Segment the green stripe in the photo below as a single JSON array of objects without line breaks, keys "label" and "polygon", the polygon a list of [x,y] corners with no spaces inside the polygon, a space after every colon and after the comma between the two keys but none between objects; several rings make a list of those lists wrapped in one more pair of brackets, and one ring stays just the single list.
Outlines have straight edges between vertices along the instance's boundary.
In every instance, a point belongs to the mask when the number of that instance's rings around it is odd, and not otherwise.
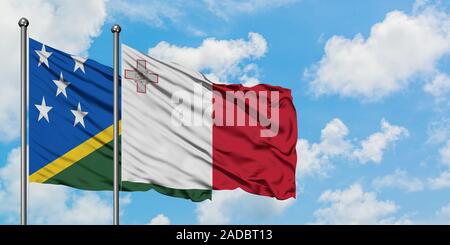
[{"label": "green stripe", "polygon": [[146,191],[152,189],[162,194],[174,197],[189,199],[195,202],[203,201],[209,199],[211,200],[212,194],[212,190],[190,189],[175,189],[161,186],[154,184],[137,183],[133,182],[124,181],[122,182],[124,191]]},{"label": "green stripe", "polygon": [[[71,166],[47,180],[45,183],[52,184],[64,185],[84,190],[91,190],[95,191],[112,190],[113,184],[113,141],[100,148]],[[175,197],[190,199],[195,202],[211,199],[212,190],[190,189],[184,189],[186,190],[169,188],[153,184],[139,183],[124,181],[120,187],[121,191],[147,191],[152,189],[162,194]]]}]

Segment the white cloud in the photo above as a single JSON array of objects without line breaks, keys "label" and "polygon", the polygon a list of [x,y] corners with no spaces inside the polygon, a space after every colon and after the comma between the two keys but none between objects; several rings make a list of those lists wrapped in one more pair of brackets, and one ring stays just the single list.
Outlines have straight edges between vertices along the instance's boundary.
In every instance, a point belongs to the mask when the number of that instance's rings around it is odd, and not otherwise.
[{"label": "white cloud", "polygon": [[170,223],[171,223],[169,218],[163,214],[159,214],[156,216],[150,221],[149,225],[170,225]]},{"label": "white cloud", "polygon": [[407,129],[396,125],[392,125],[384,119],[381,120],[381,131],[373,134],[359,142],[360,147],[355,150],[355,144],[348,140],[349,129],[340,119],[336,118],[328,123],[321,131],[321,135],[320,142],[316,143],[311,143],[305,139],[299,139],[297,145],[298,162],[297,167],[301,176],[316,175],[326,177],[328,171],[333,168],[332,160],[339,157],[349,159],[355,159],[364,164],[370,161],[377,163],[381,163],[384,153],[390,145],[396,141],[408,135]]},{"label": "white cloud", "polygon": [[[111,224],[112,208],[108,200],[93,192],[77,192],[67,187],[45,184],[39,184],[31,183],[29,191],[29,219],[31,224]],[[19,193],[20,187],[19,170],[20,150],[16,147],[8,156],[6,164],[0,170],[0,216],[4,217],[12,223],[18,223],[19,205],[20,198]]]},{"label": "white cloud", "polygon": [[354,151],[352,156],[354,157],[364,164],[370,161],[377,163],[380,163],[383,157],[383,153],[389,145],[409,135],[408,131],[406,128],[394,125],[392,125],[384,119],[382,119],[381,124],[381,132],[378,132],[371,135],[366,139],[361,142],[361,148]]},{"label": "white cloud", "polygon": [[212,74],[217,80],[226,81],[233,79],[243,77],[247,82],[249,78],[249,73],[257,71],[257,66],[254,64],[250,66],[242,66],[243,61],[249,61],[258,59],[264,56],[267,51],[267,43],[263,36],[257,33],[248,33],[248,41],[243,39],[229,40],[218,40],[214,38],[208,38],[204,40],[200,46],[195,48],[191,47],[180,47],[163,41],[159,43],[154,47],[149,49],[148,54],[166,61],[178,63],[196,70]]},{"label": "white cloud", "polygon": [[233,16],[240,14],[253,14],[262,11],[289,5],[293,3],[298,2],[298,0],[218,0],[204,0],[209,10],[216,15],[225,19],[228,19]]},{"label": "white cloud", "polygon": [[239,78],[240,81],[242,81],[244,86],[249,87],[251,87],[260,84],[261,82],[258,78],[249,76],[246,74],[245,74],[240,77]]},{"label": "white cloud", "polygon": [[[439,154],[439,161],[445,165],[450,166],[450,118],[443,117],[439,120],[431,122],[428,126],[427,132],[428,136],[427,143],[429,144],[440,145]],[[435,180],[440,179],[439,183],[443,183],[443,178],[436,178]],[[450,187],[450,176],[448,182]],[[441,174],[445,176],[445,172]]]},{"label": "white cloud", "polygon": [[297,161],[297,168],[298,172],[301,177],[308,176],[312,176],[316,175],[320,177],[327,177],[327,172],[333,168],[333,166],[320,150],[319,145],[315,143],[311,144],[307,140],[303,139],[299,139],[296,146],[297,156],[298,160]]},{"label": "white cloud", "polygon": [[[365,39],[362,34],[357,34],[352,40],[341,36],[334,36],[328,40],[325,46],[325,54],[316,65],[305,71],[305,75],[311,79],[310,86],[313,93],[317,95],[330,94],[337,94],[347,97],[356,97],[368,101],[377,100],[390,94],[405,88],[416,75],[427,74],[434,74],[437,69],[436,63],[445,55],[450,54],[450,16],[446,13],[429,6],[418,8],[412,15],[408,15],[403,12],[395,11],[388,13],[383,21],[372,26],[369,36]],[[429,85],[430,89],[434,85]]]},{"label": "white cloud", "polygon": [[437,213],[437,215],[446,217],[450,217],[450,203],[442,207],[441,208]]},{"label": "white cloud", "polygon": [[431,189],[435,189],[450,188],[450,170],[446,170],[448,171],[442,171],[440,175],[434,178],[429,178],[428,180],[428,184]]},{"label": "white cloud", "polygon": [[448,140],[445,146],[442,147],[439,152],[440,154],[441,159],[442,163],[446,164],[450,166],[450,140]]},{"label": "white cloud", "polygon": [[20,182],[18,181],[19,173],[19,169],[20,153],[19,149],[14,149],[8,154],[6,165],[0,168],[0,212],[9,213],[18,210],[19,196],[17,192],[20,190]]},{"label": "white cloud", "polygon": [[294,203],[295,199],[290,199],[281,201],[274,198],[267,197],[250,194],[240,189],[235,190],[219,191],[213,191],[213,201],[208,200],[198,204],[196,212],[199,224],[238,224],[250,219],[256,222],[261,221],[270,217],[279,215]]},{"label": "white cloud", "polygon": [[260,75],[259,66],[253,63],[250,63],[243,68],[241,77],[239,77],[239,80],[242,81],[245,86],[249,87],[254,86],[261,83],[261,82],[258,78]]},{"label": "white cloud", "polygon": [[[82,194],[74,194],[69,192],[68,197],[63,203],[63,205],[55,205],[53,201],[61,201],[59,200],[52,200],[51,197],[57,188],[62,190],[58,192],[68,192],[63,190],[65,187],[48,188],[39,186],[34,189],[38,189],[45,194],[39,197],[33,197],[33,195],[29,198],[49,198],[44,203],[46,205],[40,209],[36,210],[36,214],[33,214],[34,219],[39,220],[39,223],[44,224],[111,224],[112,208],[109,202],[93,192],[86,192]],[[45,212],[41,211],[45,208],[45,209],[49,210]],[[57,210],[54,206],[60,206]]]},{"label": "white cloud", "polygon": [[314,143],[310,144],[307,140],[303,139],[298,140],[296,148],[297,148],[298,160],[297,168],[300,176],[316,175],[324,177],[327,176],[327,172],[333,168],[329,158],[347,155],[351,148],[351,143],[346,138],[349,131],[345,124],[339,118],[333,118],[321,131],[321,139],[319,143]]},{"label": "white cloud", "polygon": [[437,144],[441,144],[446,142],[450,137],[450,118],[442,118],[439,120],[431,122],[428,126],[427,133],[428,136],[427,143]]},{"label": "white cloud", "polygon": [[360,184],[354,184],[347,189],[331,191],[333,190],[327,190],[320,195],[319,202],[327,204],[329,206],[318,209],[313,213],[316,219],[316,223],[321,224],[404,224],[411,223],[408,219],[404,218],[399,219],[392,216],[400,209],[395,202],[389,200],[385,201],[377,199],[376,193],[372,192],[365,192]]},{"label": "white cloud", "polygon": [[3,12],[0,16],[0,27],[3,36],[9,38],[0,38],[0,53],[8,59],[1,59],[0,64],[2,68],[2,79],[0,83],[3,92],[0,98],[0,120],[3,124],[0,128],[0,141],[7,141],[15,139],[19,133],[18,123],[19,119],[19,46],[20,40],[19,33],[19,28],[17,23],[20,17],[25,16],[30,20],[29,32],[30,36],[57,48],[61,49],[74,54],[85,54],[91,43],[93,37],[98,35],[106,17],[105,2],[88,0],[74,1],[69,0],[55,1],[33,0],[16,1],[12,0],[4,0],[0,2],[0,8]]},{"label": "white cloud", "polygon": [[424,89],[425,91],[434,96],[440,98],[449,93],[450,91],[450,78],[447,74],[439,73],[434,78],[430,83],[425,84]]},{"label": "white cloud", "polygon": [[422,191],[424,188],[424,183],[418,178],[410,177],[405,171],[399,170],[398,169],[392,174],[388,175],[374,179],[372,183],[373,186],[378,189],[385,188],[396,188],[404,190],[408,192],[413,192]]},{"label": "white cloud", "polygon": [[352,146],[350,142],[346,138],[349,132],[347,126],[339,119],[335,118],[326,125],[324,129],[321,130],[321,139],[320,146],[321,150],[325,155],[330,156],[335,156],[344,154],[350,150]]}]

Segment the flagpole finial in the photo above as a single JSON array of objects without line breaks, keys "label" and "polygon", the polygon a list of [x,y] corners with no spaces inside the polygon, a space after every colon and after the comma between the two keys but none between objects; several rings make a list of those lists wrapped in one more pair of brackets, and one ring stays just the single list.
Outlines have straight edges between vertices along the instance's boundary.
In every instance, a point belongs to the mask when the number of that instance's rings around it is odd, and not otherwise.
[{"label": "flagpole finial", "polygon": [[27,19],[23,17],[19,20],[18,25],[21,27],[26,27],[30,24],[29,23],[28,19]]},{"label": "flagpole finial", "polygon": [[111,31],[111,32],[116,33],[120,33],[121,32],[121,28],[120,25],[116,24],[112,26]]}]

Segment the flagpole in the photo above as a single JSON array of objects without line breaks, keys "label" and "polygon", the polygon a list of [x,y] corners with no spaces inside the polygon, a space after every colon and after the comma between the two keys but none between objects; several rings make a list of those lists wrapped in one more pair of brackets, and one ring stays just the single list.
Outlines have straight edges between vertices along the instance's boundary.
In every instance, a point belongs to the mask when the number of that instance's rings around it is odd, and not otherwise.
[{"label": "flagpole", "polygon": [[122,28],[116,24],[110,29],[113,34],[113,50],[114,59],[113,57],[114,77],[114,116],[113,120],[114,154],[114,172],[113,203],[113,225],[119,225],[119,143],[118,145],[119,139],[119,76],[119,34]]},{"label": "flagpole", "polygon": [[27,47],[27,29],[29,22],[27,19],[22,17],[19,21],[18,24],[21,30],[21,74],[20,72],[21,80],[21,145],[21,194],[20,205],[21,203],[20,212],[20,225],[27,225],[27,215],[28,179],[27,156],[27,54],[28,56]]}]

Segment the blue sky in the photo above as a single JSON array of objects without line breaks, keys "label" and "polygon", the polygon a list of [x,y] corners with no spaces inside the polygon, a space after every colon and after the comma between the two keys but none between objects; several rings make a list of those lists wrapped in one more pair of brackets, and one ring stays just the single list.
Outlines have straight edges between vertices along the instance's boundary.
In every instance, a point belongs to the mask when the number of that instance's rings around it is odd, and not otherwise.
[{"label": "blue sky", "polygon": [[[298,199],[283,202],[264,197],[257,197],[238,191],[225,191],[214,193],[215,200],[198,204],[149,192],[122,195],[122,224],[195,224],[199,223],[266,224],[344,223],[357,224],[401,223],[450,223],[450,217],[450,55],[450,5],[442,1],[387,0],[345,1],[293,0],[267,1],[174,1],[169,4],[164,1],[87,1],[84,5],[80,2],[39,0],[33,3],[5,1],[0,4],[2,15],[0,25],[11,34],[11,40],[1,40],[1,53],[13,51],[17,57],[18,29],[16,25],[19,15],[30,16],[30,35],[43,42],[70,53],[85,55],[107,65],[111,65],[112,36],[110,30],[113,23],[122,25],[121,41],[143,52],[189,65],[222,82],[251,84],[257,82],[284,86],[292,89],[298,117],[298,168],[297,175]],[[85,193],[62,186],[31,187],[31,223],[108,223],[111,219],[111,193]],[[18,196],[14,191],[17,184],[11,174],[18,165],[16,149],[19,145],[17,130],[17,74],[18,60],[13,57],[10,63],[1,62],[7,77],[2,83],[11,94],[0,99],[0,118],[5,124],[0,130],[0,204],[0,223],[17,223]]]}]

